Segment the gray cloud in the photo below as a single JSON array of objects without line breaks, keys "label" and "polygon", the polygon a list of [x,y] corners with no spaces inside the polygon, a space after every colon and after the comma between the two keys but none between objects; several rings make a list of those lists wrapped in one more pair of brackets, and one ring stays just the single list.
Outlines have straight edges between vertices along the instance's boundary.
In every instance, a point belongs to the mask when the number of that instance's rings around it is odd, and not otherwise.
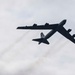
[{"label": "gray cloud", "polygon": [[[4,0],[2,1],[0,0],[0,35],[0,55],[1,53],[0,62],[0,75],[36,75],[64,75],[75,75],[74,68],[75,70],[75,50],[75,46],[74,44],[70,42],[59,34],[56,33],[53,37],[49,39],[50,45],[48,46],[43,44],[39,45],[36,43],[31,41],[31,39],[38,37],[39,37],[39,33],[42,31],[27,31],[30,33],[28,33],[25,31],[16,30],[16,27],[20,25],[31,25],[34,23],[40,24],[44,24],[47,22],[51,23],[55,23],[59,22],[63,19],[65,18],[68,19],[67,23],[65,27],[68,28],[72,27],[74,29],[74,25],[75,21],[74,17],[75,13],[74,6],[75,8],[75,1],[73,0],[37,0]],[[43,31],[45,34],[49,31]],[[26,33],[26,36],[23,35]],[[1,54],[2,53],[4,54]]]}]

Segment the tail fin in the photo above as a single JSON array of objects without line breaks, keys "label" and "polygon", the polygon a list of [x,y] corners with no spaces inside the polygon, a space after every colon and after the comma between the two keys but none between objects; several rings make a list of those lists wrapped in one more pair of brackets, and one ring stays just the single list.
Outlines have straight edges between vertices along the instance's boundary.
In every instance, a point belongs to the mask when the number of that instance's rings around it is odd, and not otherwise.
[{"label": "tail fin", "polygon": [[48,39],[45,39],[45,35],[42,33],[40,34],[41,38],[33,39],[33,41],[35,41],[39,42],[39,44],[43,43],[48,44],[50,43],[46,40]]},{"label": "tail fin", "polygon": [[39,42],[39,44],[43,43],[48,44],[50,43],[45,39],[41,38],[37,38],[39,39],[33,39],[33,41],[35,41]]},{"label": "tail fin", "polygon": [[42,39],[43,38],[45,37],[45,36],[42,31],[40,35]]}]

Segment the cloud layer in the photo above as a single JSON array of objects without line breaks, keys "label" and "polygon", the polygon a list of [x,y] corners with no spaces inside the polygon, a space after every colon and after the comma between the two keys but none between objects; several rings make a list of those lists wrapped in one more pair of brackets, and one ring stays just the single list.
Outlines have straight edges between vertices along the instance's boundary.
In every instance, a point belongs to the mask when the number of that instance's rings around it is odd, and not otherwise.
[{"label": "cloud layer", "polygon": [[61,20],[66,19],[67,19],[67,22],[65,27],[66,29],[71,28],[73,29],[72,34],[75,33],[75,26],[74,28],[75,20],[74,18],[75,14],[75,1],[73,0],[36,0],[0,0],[0,37],[0,75],[75,75],[75,71],[74,73],[75,67],[75,45],[58,33],[55,34],[49,39],[50,45],[47,45],[49,46],[43,44],[39,45],[35,42],[32,42],[32,39],[35,38],[39,37],[40,33],[40,32],[44,32],[46,34],[50,31],[33,31],[27,30],[24,31],[20,30],[16,30],[17,26],[30,25],[35,24],[33,23],[41,24],[45,24],[46,22],[51,23],[59,23]]}]

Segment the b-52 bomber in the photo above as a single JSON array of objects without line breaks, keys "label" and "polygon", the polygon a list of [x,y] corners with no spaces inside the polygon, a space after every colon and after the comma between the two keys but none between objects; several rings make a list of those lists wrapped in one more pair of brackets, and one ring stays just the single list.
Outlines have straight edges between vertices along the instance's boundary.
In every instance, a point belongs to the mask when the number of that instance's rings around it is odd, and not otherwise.
[{"label": "b-52 bomber", "polygon": [[46,35],[45,35],[42,33],[40,34],[41,38],[33,39],[33,41],[36,41],[40,43],[38,44],[42,43],[49,44],[48,40],[46,39],[48,39],[56,32],[58,32],[68,39],[74,43],[75,43],[75,37],[74,39],[75,35],[75,34],[71,35],[70,33],[72,29],[65,30],[67,29],[64,28],[64,24],[65,25],[67,20],[65,19],[63,20],[59,23],[55,24],[51,24],[47,23],[44,25],[39,25],[35,24],[32,26],[25,26],[17,27],[17,29],[25,29],[38,30],[50,30],[51,28],[51,31]]}]

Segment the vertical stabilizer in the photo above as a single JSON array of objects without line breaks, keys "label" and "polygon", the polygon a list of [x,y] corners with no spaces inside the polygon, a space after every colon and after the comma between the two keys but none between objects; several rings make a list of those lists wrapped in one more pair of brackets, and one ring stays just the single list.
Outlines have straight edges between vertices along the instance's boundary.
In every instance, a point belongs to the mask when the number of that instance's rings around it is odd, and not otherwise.
[{"label": "vertical stabilizer", "polygon": [[40,35],[42,39],[43,38],[45,37],[45,36],[42,31]]}]

